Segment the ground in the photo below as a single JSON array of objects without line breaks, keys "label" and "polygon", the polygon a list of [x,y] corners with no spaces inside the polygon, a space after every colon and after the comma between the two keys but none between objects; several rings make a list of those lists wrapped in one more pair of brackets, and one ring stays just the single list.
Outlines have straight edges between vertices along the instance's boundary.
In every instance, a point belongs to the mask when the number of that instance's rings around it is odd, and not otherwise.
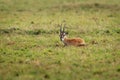
[{"label": "ground", "polygon": [[[30,1],[24,0],[0,0],[0,80],[119,80],[120,78],[120,4],[119,6],[120,0],[28,0]],[[88,45],[83,47],[78,47],[70,46],[64,47],[64,44],[60,41],[59,36],[59,29],[61,24],[66,26],[66,32],[68,33],[68,37],[72,38],[77,37],[83,38]]]}]

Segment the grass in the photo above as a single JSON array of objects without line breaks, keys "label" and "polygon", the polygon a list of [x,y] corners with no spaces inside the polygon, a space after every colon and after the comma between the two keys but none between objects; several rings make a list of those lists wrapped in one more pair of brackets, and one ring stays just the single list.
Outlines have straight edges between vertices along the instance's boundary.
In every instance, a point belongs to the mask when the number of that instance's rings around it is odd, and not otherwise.
[{"label": "grass", "polygon": [[[0,0],[0,80],[119,80],[120,78],[120,15],[120,11],[119,0],[89,0],[48,0],[50,1],[44,0],[35,0],[37,1],[31,0],[27,1],[23,0],[18,1],[14,0]],[[66,29],[69,37],[80,37],[84,39],[88,45],[84,47],[77,47],[71,46],[63,47],[63,43],[59,39],[59,24],[66,24]]]}]

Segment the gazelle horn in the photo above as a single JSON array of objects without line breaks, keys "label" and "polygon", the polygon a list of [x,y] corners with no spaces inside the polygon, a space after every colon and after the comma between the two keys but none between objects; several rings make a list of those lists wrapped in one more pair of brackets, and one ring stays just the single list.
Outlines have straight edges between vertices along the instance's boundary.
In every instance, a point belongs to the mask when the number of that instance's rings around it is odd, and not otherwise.
[{"label": "gazelle horn", "polygon": [[64,23],[63,32],[65,32],[65,25]]},{"label": "gazelle horn", "polygon": [[62,25],[60,25],[60,32],[62,32]]}]

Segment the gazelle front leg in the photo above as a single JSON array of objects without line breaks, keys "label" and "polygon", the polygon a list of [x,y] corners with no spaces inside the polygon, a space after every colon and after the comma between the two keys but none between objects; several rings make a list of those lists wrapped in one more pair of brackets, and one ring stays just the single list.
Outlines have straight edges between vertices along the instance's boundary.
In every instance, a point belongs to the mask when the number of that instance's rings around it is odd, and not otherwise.
[{"label": "gazelle front leg", "polygon": [[66,42],[65,44],[64,42],[64,47],[67,46]]}]

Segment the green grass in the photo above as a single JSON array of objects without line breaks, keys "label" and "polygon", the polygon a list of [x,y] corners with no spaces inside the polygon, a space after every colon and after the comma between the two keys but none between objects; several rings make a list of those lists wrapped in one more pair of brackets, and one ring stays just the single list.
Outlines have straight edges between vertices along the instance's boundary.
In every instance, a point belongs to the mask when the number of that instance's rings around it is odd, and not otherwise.
[{"label": "green grass", "polygon": [[[100,0],[102,1],[96,0],[57,0],[35,0],[37,1],[32,0],[26,1],[28,0],[0,0],[0,80],[119,80],[120,78],[120,9],[119,0]],[[70,46],[64,47],[62,42],[59,39],[59,24],[66,24],[66,30],[70,38],[75,37],[80,37],[84,39],[88,45],[84,47],[78,47]]]}]

